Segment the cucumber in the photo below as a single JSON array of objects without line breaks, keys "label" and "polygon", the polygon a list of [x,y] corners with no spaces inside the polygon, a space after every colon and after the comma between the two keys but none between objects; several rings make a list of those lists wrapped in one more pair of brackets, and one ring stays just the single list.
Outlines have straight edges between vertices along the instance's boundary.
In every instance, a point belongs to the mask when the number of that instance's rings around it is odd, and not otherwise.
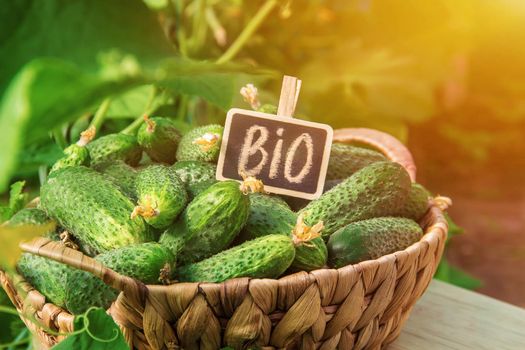
[{"label": "cucumber", "polygon": [[249,211],[249,198],[240,191],[238,181],[223,181],[213,185],[193,199],[180,217],[176,225],[181,234],[189,238],[180,255],[181,261],[187,263],[201,260],[219,252],[228,246],[246,223]]},{"label": "cucumber", "polygon": [[142,157],[142,150],[139,145],[135,136],[119,133],[117,134],[111,134],[98,138],[87,145],[91,158],[92,165],[103,161],[114,160],[121,160],[132,166],[137,166]]},{"label": "cucumber", "polygon": [[167,118],[157,117],[149,118],[145,116],[145,122],[139,129],[137,133],[137,139],[139,144],[152,160],[158,162],[172,164],[175,162],[177,148],[181,138],[181,134],[172,120]]},{"label": "cucumber", "polygon": [[38,256],[28,253],[23,253],[17,263],[17,270],[25,279],[33,287],[46,297],[47,301],[63,308],[66,306],[66,284],[68,274],[73,273],[73,269],[64,264],[57,262]]},{"label": "cucumber", "polygon": [[350,264],[358,263],[365,260],[376,259],[380,257],[406,248],[420,239],[423,234],[421,227],[413,220],[405,218],[387,217],[375,218],[352,223],[342,228],[330,236],[328,244],[329,258],[330,265],[337,268]]},{"label": "cucumber", "polygon": [[290,235],[295,225],[297,219],[296,215],[283,200],[278,197],[259,193],[250,193],[249,196],[250,203],[249,214],[246,224],[237,238],[238,241],[242,242],[270,234],[281,234]]},{"label": "cucumber", "polygon": [[107,179],[116,185],[127,197],[131,199],[135,202],[137,199],[137,193],[135,184],[138,173],[136,169],[132,167],[120,160],[114,161],[106,161],[95,164],[93,167],[96,170],[107,176]]},{"label": "cucumber", "polygon": [[195,161],[178,161],[173,166],[173,168],[180,179],[184,182],[187,191],[191,198],[194,198],[198,192],[201,192],[212,184],[216,182],[216,166],[207,162]]},{"label": "cucumber", "polygon": [[78,144],[72,144],[63,150],[64,156],[55,162],[50,171],[50,175],[59,169],[71,166],[77,166],[81,165],[90,166],[90,156],[89,152],[86,147],[77,145]]},{"label": "cucumber", "polygon": [[322,238],[323,237],[317,237],[309,241],[296,245],[296,255],[291,267],[292,271],[306,271],[308,272],[313,270],[322,268],[326,265],[328,257],[328,252],[326,244]]},{"label": "cucumber", "polygon": [[284,235],[268,235],[249,241],[220,253],[200,262],[181,267],[176,272],[176,278],[183,282],[222,282],[228,279],[241,277],[262,278],[277,278],[290,266],[295,256],[295,249],[291,238]]},{"label": "cucumber", "polygon": [[130,220],[130,214],[134,208],[133,203],[109,180],[94,170],[89,168],[79,166],[61,169],[41,187],[41,207],[47,214],[78,239],[81,243],[91,247],[96,251],[100,253],[124,246],[146,242],[153,239],[152,234],[147,228],[143,219],[139,217]]},{"label": "cucumber", "polygon": [[62,168],[73,166],[77,166],[82,165],[89,166],[91,161],[90,154],[86,146],[95,136],[95,128],[93,127],[82,132],[80,138],[77,143],[73,144],[69,146],[63,150],[64,156],[56,162],[50,170],[50,174]]},{"label": "cucumber", "polygon": [[222,134],[224,129],[221,125],[211,124],[193,129],[183,136],[180,142],[177,152],[177,161],[190,160],[209,162],[217,162],[220,151]]},{"label": "cucumber", "polygon": [[[141,244],[128,246],[113,250],[97,256],[95,259],[103,264],[107,267],[119,273],[139,280],[146,284],[156,284],[163,278],[170,278],[175,269],[175,258],[167,248],[158,243],[151,242]],[[80,270],[76,270],[67,276],[66,286],[66,306],[68,310],[74,314],[82,314],[93,306],[97,307],[108,308],[112,302],[116,299],[118,292],[110,287],[105,285],[103,281],[89,273]]]},{"label": "cucumber", "polygon": [[167,228],[175,219],[184,208],[188,200],[188,197],[183,183],[172,168],[164,165],[152,165],[140,170],[135,182],[138,200],[138,205],[133,212],[132,217],[139,215],[143,217],[147,223],[155,228],[160,229]]},{"label": "cucumber", "polygon": [[410,191],[407,199],[405,203],[401,208],[401,210],[395,215],[408,218],[418,221],[422,218],[428,209],[429,205],[429,200],[432,196],[430,192],[425,188],[421,185],[417,183],[412,183]]},{"label": "cucumber", "polygon": [[325,240],[334,232],[350,223],[375,217],[388,216],[394,215],[405,202],[411,187],[411,183],[408,173],[401,165],[391,162],[378,162],[365,167],[330,190],[308,204],[301,212],[308,213],[305,219],[307,225],[311,226],[321,220],[324,224],[322,235]]},{"label": "cucumber", "polygon": [[[236,239],[236,242],[245,242],[256,238],[273,234],[280,234],[288,237],[292,237],[292,233],[297,222],[297,216],[281,198],[260,193],[249,193],[250,203],[250,208],[248,220],[242,231]],[[321,237],[317,237],[307,242],[301,243],[296,245],[296,254],[292,266],[292,270],[299,270],[310,271],[325,266],[327,259],[327,252],[326,245]]]},{"label": "cucumber", "polygon": [[383,161],[387,161],[387,158],[381,153],[368,149],[341,143],[332,143],[331,152],[327,172],[326,179],[329,180],[345,179],[364,167],[376,162]]}]

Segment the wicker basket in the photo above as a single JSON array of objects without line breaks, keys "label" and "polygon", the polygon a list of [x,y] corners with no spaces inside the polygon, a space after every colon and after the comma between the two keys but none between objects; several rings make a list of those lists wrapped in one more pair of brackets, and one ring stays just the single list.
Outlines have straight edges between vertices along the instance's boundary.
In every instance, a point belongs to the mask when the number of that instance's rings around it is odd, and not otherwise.
[{"label": "wicker basket", "polygon": [[[138,349],[218,349],[225,345],[240,349],[258,345],[264,349],[288,348],[313,349],[378,349],[386,346],[397,338],[414,304],[427,288],[441,258],[447,233],[447,224],[440,209],[432,205],[420,223],[426,232],[421,240],[404,250],[377,259],[337,269],[320,269],[309,273],[301,272],[278,279],[254,279],[242,278],[229,280],[223,283],[179,283],[168,286],[148,286],[104,267],[99,262],[61,244],[43,238],[21,245],[25,251],[47,257],[87,271],[99,277],[107,284],[122,292],[108,311],[122,330],[128,344]],[[74,317],[66,311],[52,304],[46,303],[45,297],[21,279],[13,280],[0,270],[0,281],[26,324],[46,346],[52,346],[63,339],[47,333],[44,329],[51,329],[56,332],[67,333],[72,331]],[[348,133],[356,135],[361,133],[346,129],[335,132],[338,140],[349,141]],[[410,175],[415,178],[415,166]]]}]

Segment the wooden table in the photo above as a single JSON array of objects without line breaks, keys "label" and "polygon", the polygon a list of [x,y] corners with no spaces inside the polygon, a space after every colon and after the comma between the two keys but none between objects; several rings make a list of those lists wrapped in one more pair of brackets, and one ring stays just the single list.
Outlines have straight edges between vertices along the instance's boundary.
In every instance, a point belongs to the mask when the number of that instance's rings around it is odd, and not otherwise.
[{"label": "wooden table", "polygon": [[520,308],[488,297],[435,280],[433,280],[425,294],[415,306],[399,338],[387,349],[392,350],[441,350],[446,349],[463,350],[470,349],[505,350],[525,350],[525,309]]}]

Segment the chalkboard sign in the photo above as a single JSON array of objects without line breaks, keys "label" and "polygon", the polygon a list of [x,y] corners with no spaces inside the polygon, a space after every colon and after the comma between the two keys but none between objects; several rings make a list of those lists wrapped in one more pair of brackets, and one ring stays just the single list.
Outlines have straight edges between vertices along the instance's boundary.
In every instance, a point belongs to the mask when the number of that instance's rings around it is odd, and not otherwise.
[{"label": "chalkboard sign", "polygon": [[222,180],[231,179],[242,180],[241,173],[254,176],[265,184],[265,191],[308,199],[314,199],[320,196],[323,189],[330,152],[333,134],[332,128],[328,125],[241,109],[231,109],[227,116],[218,164],[217,173],[217,179]]}]

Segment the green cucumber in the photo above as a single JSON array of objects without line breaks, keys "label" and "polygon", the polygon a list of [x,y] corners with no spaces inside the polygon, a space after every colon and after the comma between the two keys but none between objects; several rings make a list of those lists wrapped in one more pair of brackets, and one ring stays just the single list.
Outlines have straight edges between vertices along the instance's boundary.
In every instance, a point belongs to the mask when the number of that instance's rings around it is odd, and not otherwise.
[{"label": "green cucumber", "polygon": [[178,161],[173,166],[173,168],[180,179],[184,182],[187,191],[191,198],[194,198],[197,194],[201,192],[212,184],[216,182],[216,166],[207,162],[195,161]]},{"label": "green cucumber", "polygon": [[[249,195],[250,201],[250,208],[248,220],[242,231],[236,239],[236,242],[245,242],[256,238],[273,234],[281,234],[290,237],[297,221],[297,215],[289,207],[284,200],[279,197],[258,193],[252,193]],[[296,245],[296,254],[292,266],[292,270],[300,270],[309,271],[323,267],[326,263],[327,259],[327,251],[325,243],[321,237],[317,237],[307,242],[301,243]]]},{"label": "green cucumber", "polygon": [[120,160],[114,161],[107,161],[98,163],[93,166],[94,169],[106,175],[109,180],[113,183],[120,188],[121,192],[134,201],[136,201],[137,197],[136,187],[135,184],[138,173],[136,169],[132,167]]},{"label": "green cucumber", "polygon": [[259,193],[249,193],[250,206],[248,219],[237,239],[242,242],[270,234],[281,234],[290,235],[296,222],[297,216],[281,198]]},{"label": "green cucumber", "polygon": [[405,203],[401,208],[401,210],[395,215],[408,218],[418,221],[422,218],[427,211],[429,206],[429,200],[432,196],[430,192],[425,188],[421,185],[417,183],[412,183],[412,185],[407,199]]},{"label": "green cucumber", "polygon": [[330,190],[311,202],[300,211],[308,214],[305,219],[307,225],[311,226],[321,220],[324,224],[322,235],[325,240],[334,232],[350,223],[375,217],[388,216],[394,215],[405,202],[411,187],[411,183],[408,173],[401,165],[391,162],[378,162],[365,167]]},{"label": "green cucumber", "polygon": [[376,259],[380,257],[406,248],[420,239],[423,234],[421,227],[413,220],[405,218],[385,217],[381,218],[375,218],[352,223],[342,228],[330,236],[328,243],[329,259],[331,266],[338,268],[346,265],[360,262],[365,260]]},{"label": "green cucumber", "polygon": [[221,125],[212,124],[193,129],[183,136],[180,142],[177,152],[177,161],[190,160],[209,162],[217,162],[220,151],[222,135],[224,129]]},{"label": "green cucumber", "polygon": [[184,185],[171,167],[163,165],[151,165],[139,171],[138,175],[135,182],[138,200],[138,205],[135,209],[134,213],[142,216],[148,224],[158,229],[167,228],[176,218],[186,205],[188,198]]},{"label": "green cucumber", "polygon": [[322,238],[323,237],[317,237],[309,241],[301,243],[298,245],[296,245],[296,255],[291,267],[295,271],[310,271],[322,268],[326,265],[328,257],[328,253],[326,244]]},{"label": "green cucumber", "polygon": [[369,149],[363,148],[341,143],[332,143],[331,152],[327,172],[326,179],[329,180],[345,179],[364,167],[376,162],[382,161],[386,161],[387,159],[383,154]]},{"label": "green cucumber", "polygon": [[284,235],[268,235],[244,243],[215,255],[205,260],[179,268],[176,272],[177,279],[183,282],[222,282],[228,279],[241,277],[262,278],[277,278],[290,266],[295,256],[295,249],[291,238]]},{"label": "green cucumber", "polygon": [[[167,248],[158,243],[152,242],[128,246],[113,250],[97,256],[94,258],[105,266],[119,273],[141,281],[146,284],[158,284],[162,278],[170,279],[175,269],[175,258]],[[67,276],[66,286],[66,306],[68,310],[74,314],[82,314],[93,306],[97,307],[108,308],[115,299],[119,293],[103,283],[103,281],[89,273],[80,270],[76,270]]]},{"label": "green cucumber", "polygon": [[94,140],[87,145],[91,158],[92,164],[110,160],[121,160],[132,166],[137,166],[142,157],[142,150],[139,145],[135,136],[119,133],[117,134],[110,134]]},{"label": "green cucumber", "polygon": [[90,153],[86,147],[91,141],[95,136],[95,129],[96,128],[92,127],[82,132],[78,142],[69,146],[63,150],[64,156],[56,162],[50,170],[50,174],[62,168],[73,166],[81,166],[79,165],[89,166],[91,161]]},{"label": "green cucumber", "polygon": [[50,171],[50,175],[59,169],[71,166],[81,166],[79,165],[90,166],[90,155],[88,149],[84,146],[80,146],[76,144],[72,144],[63,150],[64,156],[55,162]]},{"label": "green cucumber", "polygon": [[151,241],[153,237],[142,218],[129,219],[134,207],[133,203],[109,180],[94,170],[86,167],[70,167],[59,170],[41,188],[41,208],[52,218],[81,242],[93,248],[99,253],[129,245]]},{"label": "green cucumber", "polygon": [[[28,253],[23,253],[20,257],[16,265],[17,270],[24,278],[28,283],[46,297],[47,301],[63,308],[66,306],[66,291],[67,277],[76,270],[64,264],[42,257]],[[59,240],[58,234],[51,233],[46,236],[55,241]],[[38,218],[44,218],[39,213]]]},{"label": "green cucumber", "polygon": [[152,160],[158,162],[172,164],[175,162],[177,148],[181,138],[181,134],[172,120],[167,118],[159,117],[147,118],[149,117],[145,117],[145,122],[139,129],[137,133],[137,139],[139,144]]},{"label": "green cucumber", "polygon": [[193,199],[179,218],[177,225],[182,234],[189,238],[181,253],[181,261],[187,263],[201,260],[219,252],[228,246],[240,231],[247,221],[249,210],[249,199],[247,195],[243,194],[239,188],[239,183],[235,181],[223,181],[213,185]]}]

